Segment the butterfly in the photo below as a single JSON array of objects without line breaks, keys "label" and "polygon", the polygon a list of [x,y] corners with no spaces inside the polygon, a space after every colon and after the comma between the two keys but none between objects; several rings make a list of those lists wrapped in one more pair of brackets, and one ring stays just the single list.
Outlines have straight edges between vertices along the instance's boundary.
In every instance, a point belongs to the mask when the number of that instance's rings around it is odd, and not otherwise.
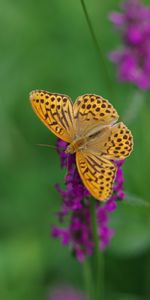
[{"label": "butterfly", "polygon": [[111,196],[117,168],[113,160],[122,160],[129,156],[133,148],[133,138],[131,132],[123,122],[116,123],[119,117],[117,112],[109,101],[100,96],[93,94],[86,94],[78,97],[73,105],[69,96],[50,92],[42,90],[35,90],[30,93],[30,99],[33,110],[41,120],[48,128],[52,132],[59,138],[68,143],[66,150],[66,153],[75,153],[76,157],[76,163],[79,174],[83,183],[90,193],[94,197],[98,200],[103,201],[107,200]]}]

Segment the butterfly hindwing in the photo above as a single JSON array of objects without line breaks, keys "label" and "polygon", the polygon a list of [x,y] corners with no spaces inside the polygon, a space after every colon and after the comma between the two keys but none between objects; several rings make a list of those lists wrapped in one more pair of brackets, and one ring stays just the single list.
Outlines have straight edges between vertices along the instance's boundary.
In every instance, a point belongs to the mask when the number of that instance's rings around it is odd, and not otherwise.
[{"label": "butterfly hindwing", "polygon": [[100,152],[102,156],[110,160],[120,160],[124,159],[128,156],[129,156],[132,151],[133,147],[133,138],[131,132],[125,125],[122,121],[112,126],[108,126],[104,128],[92,137],[89,140],[86,146],[89,151],[93,151]]},{"label": "butterfly hindwing", "polygon": [[108,199],[111,196],[112,192],[113,183],[115,178],[116,171],[116,167],[113,162],[109,161],[106,159],[101,157],[101,155],[97,153],[92,153],[84,151],[82,152],[77,152],[76,155],[76,162],[78,171],[83,182],[86,188],[89,190],[90,194],[98,200],[104,201]]},{"label": "butterfly hindwing", "polygon": [[53,93],[50,93],[46,91],[40,90],[35,90],[30,93],[30,99],[33,109],[38,116],[45,125],[58,137],[67,142],[71,142],[74,139],[73,110],[72,103],[69,97],[65,95]]},{"label": "butterfly hindwing", "polygon": [[111,132],[110,136],[105,143],[105,147],[107,154],[105,157],[106,157],[109,159],[113,159],[120,160],[124,159],[130,155],[132,151],[133,147],[133,137],[130,130],[129,130],[123,122],[121,122],[116,124],[111,128]]},{"label": "butterfly hindwing", "polygon": [[110,134],[106,139],[104,143],[104,156],[108,159],[120,160],[124,159],[130,155],[132,151],[133,147],[133,137],[130,130],[129,130],[123,122],[121,122],[116,124],[110,128]]}]

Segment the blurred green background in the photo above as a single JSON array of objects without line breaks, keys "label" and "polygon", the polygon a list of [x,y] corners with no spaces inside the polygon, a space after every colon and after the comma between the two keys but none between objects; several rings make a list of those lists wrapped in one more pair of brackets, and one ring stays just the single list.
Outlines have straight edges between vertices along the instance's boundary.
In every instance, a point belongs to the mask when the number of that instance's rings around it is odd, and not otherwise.
[{"label": "blurred green background", "polygon": [[[149,135],[150,123],[150,110],[149,91],[144,94],[138,93],[131,110],[130,106],[137,88],[116,81],[115,68],[107,59],[107,53],[118,45],[119,39],[108,20],[108,13],[113,10],[117,10],[120,1],[109,0],[105,1],[92,0],[85,0],[98,39],[105,55],[115,95],[111,95],[104,78],[104,72],[89,32],[80,1],[58,0],[41,1],[35,0],[14,0],[0,0],[0,98],[1,102],[0,117],[1,148],[0,155],[0,180],[1,184],[0,221],[0,299],[6,300],[33,299],[48,299],[49,292],[56,286],[67,284],[79,289],[85,289],[82,274],[82,265],[72,257],[68,248],[61,247],[59,241],[50,239],[50,227],[52,223],[56,223],[55,213],[59,208],[61,200],[54,188],[56,182],[63,183],[64,172],[60,170],[59,157],[53,149],[38,147],[37,143],[55,144],[55,138],[38,119],[33,112],[28,101],[28,93],[34,89],[44,89],[55,92],[67,94],[74,99],[79,95],[85,93],[94,93],[102,95],[110,100],[117,109],[122,119],[126,113],[127,122],[133,133],[135,145],[133,154],[127,161],[124,167],[125,189],[128,195],[126,202],[120,203],[117,210],[111,216],[111,224],[116,230],[116,235],[104,255],[104,280],[106,300],[133,300],[150,299],[150,201],[149,197],[150,183],[150,139]],[[137,116],[135,115],[139,97],[143,101]]]}]

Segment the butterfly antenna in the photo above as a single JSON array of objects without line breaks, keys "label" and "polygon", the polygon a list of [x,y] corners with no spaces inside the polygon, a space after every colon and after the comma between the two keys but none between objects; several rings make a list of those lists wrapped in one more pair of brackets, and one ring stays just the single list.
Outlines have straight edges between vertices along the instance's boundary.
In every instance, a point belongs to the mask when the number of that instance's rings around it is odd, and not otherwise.
[{"label": "butterfly antenna", "polygon": [[38,146],[45,147],[52,148],[56,150],[57,148],[57,147],[53,145],[43,144],[35,144]]}]

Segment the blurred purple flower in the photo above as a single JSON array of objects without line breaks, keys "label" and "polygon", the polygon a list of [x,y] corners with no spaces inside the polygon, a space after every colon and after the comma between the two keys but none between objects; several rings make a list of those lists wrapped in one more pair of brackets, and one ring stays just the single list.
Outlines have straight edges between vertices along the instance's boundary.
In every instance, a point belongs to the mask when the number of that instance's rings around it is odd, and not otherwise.
[{"label": "blurred purple flower", "polygon": [[122,47],[110,53],[109,57],[112,61],[118,65],[118,78],[122,81],[128,81],[133,83],[141,89],[148,89],[150,86],[150,6],[144,6],[140,0],[127,0],[121,5],[122,13],[112,12],[109,17],[111,21],[121,33]]},{"label": "blurred purple flower", "polygon": [[[59,139],[57,145],[58,152],[60,156],[61,165],[68,168],[67,174],[65,178],[65,183],[66,187],[65,190],[61,189],[59,185],[56,185],[56,189],[60,194],[63,200],[60,211],[58,213],[58,218],[61,223],[65,222],[65,217],[70,217],[69,224],[67,228],[54,226],[52,228],[52,235],[54,238],[58,237],[61,239],[62,245],[69,245],[72,251],[72,252],[79,261],[83,261],[87,255],[92,255],[94,245],[92,233],[92,228],[90,212],[90,200],[89,198],[90,194],[84,186],[79,176],[78,172],[76,168],[75,159],[74,155],[65,154],[64,150],[67,144]],[[122,171],[121,167],[124,161],[120,161],[116,163],[118,168],[114,185],[114,190],[113,194],[107,202],[102,205],[101,203],[97,201],[96,209],[97,225],[97,232],[99,239],[99,246],[100,250],[104,250],[109,243],[111,239],[114,234],[114,230],[109,228],[109,220],[108,213],[112,212],[116,209],[117,205],[117,199],[124,199],[123,184],[124,180]]]},{"label": "blurred purple flower", "polygon": [[80,292],[75,290],[75,289],[68,287],[60,287],[55,289],[51,292],[50,292],[48,300],[84,300],[86,299],[84,295]]}]

